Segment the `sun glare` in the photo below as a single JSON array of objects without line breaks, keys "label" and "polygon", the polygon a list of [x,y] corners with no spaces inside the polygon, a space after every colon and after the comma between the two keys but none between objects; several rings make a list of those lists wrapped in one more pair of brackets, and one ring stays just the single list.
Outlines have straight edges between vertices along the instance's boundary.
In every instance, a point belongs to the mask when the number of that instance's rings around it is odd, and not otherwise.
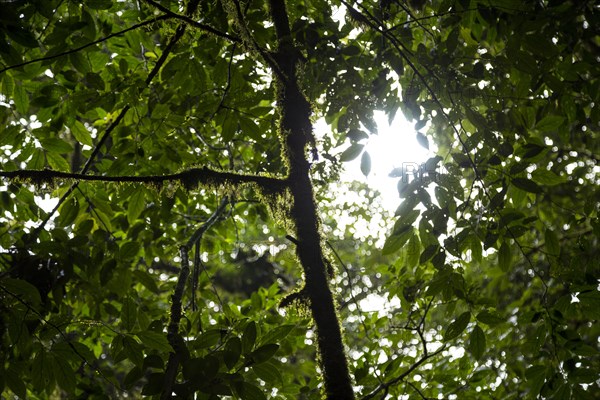
[{"label": "sun glare", "polygon": [[381,199],[383,207],[390,212],[394,212],[400,203],[397,187],[398,177],[390,177],[390,173],[395,169],[412,170],[432,156],[432,151],[426,149],[417,142],[415,129],[411,123],[404,119],[402,115],[397,115],[392,124],[388,124],[387,118],[383,112],[375,111],[375,118],[378,128],[378,134],[370,136],[365,145],[365,150],[369,153],[371,160],[371,171],[366,178],[360,170],[360,157],[345,165],[345,170],[341,177],[345,182],[354,180],[365,182],[372,188],[378,190],[381,194]]}]

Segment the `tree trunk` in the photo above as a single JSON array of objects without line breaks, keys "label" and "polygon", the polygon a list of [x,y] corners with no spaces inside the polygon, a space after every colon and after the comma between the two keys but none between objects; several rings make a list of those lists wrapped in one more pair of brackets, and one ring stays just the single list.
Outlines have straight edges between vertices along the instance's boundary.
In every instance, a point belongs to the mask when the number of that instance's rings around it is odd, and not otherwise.
[{"label": "tree trunk", "polygon": [[354,395],[345,354],[341,331],[329,282],[328,269],[324,257],[315,200],[309,173],[310,164],[307,158],[307,145],[314,145],[310,119],[311,111],[310,104],[302,93],[297,82],[296,71],[299,53],[294,47],[284,0],[270,0],[270,8],[278,39],[278,46],[274,58],[278,69],[274,74],[278,90],[278,107],[281,112],[280,134],[283,140],[285,156],[289,164],[289,188],[292,195],[291,216],[296,227],[297,243],[297,254],[305,274],[305,291],[315,323],[317,332],[317,344],[324,381],[326,395],[328,399],[353,399]]}]

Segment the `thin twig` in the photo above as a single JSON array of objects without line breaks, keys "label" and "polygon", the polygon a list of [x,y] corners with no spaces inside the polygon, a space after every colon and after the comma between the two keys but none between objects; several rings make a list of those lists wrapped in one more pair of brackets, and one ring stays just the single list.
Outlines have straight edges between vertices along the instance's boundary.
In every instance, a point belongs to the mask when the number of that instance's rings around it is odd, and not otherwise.
[{"label": "thin twig", "polygon": [[[365,333],[365,337],[370,341],[372,341],[369,331],[365,321],[366,319],[362,310],[360,306],[359,302],[354,293],[354,287],[350,273],[349,269],[343,261],[340,255],[329,241],[326,241],[327,245],[332,251],[336,257],[338,261],[346,273],[348,277],[349,286],[350,290],[350,294],[352,301],[355,305],[358,311],[360,324],[361,324]],[[375,371],[375,375],[380,384],[384,384],[382,378],[378,371]]]},{"label": "thin twig", "polygon": [[106,41],[110,39],[121,35],[127,32],[155,23],[155,22],[172,18],[171,16],[165,15],[161,15],[139,23],[120,31],[113,33],[101,38],[72,49],[59,53],[38,58],[21,63],[5,67],[0,70],[0,74],[4,72],[38,62],[50,60],[78,52],[84,49]]},{"label": "thin twig", "polygon": [[143,0],[150,4],[158,9],[163,12],[169,17],[175,19],[181,20],[194,27],[223,38],[227,39],[232,42],[237,43],[241,42],[240,38],[227,34],[229,33],[222,32],[208,25],[194,20],[188,16],[179,14],[176,13],[156,2],[152,0]]},{"label": "thin twig", "polygon": [[374,398],[380,391],[385,390],[389,390],[390,387],[398,383],[403,380],[408,376],[422,364],[429,359],[435,356],[445,350],[445,345],[436,351],[426,356],[421,357],[418,361],[413,364],[403,373],[397,377],[385,383],[380,385],[370,393],[362,398],[362,400],[366,400]]},{"label": "thin twig", "polygon": [[125,392],[124,390],[114,384],[100,369],[93,366],[77,349],[73,344],[71,339],[56,325],[49,320],[45,319],[43,315],[30,304],[24,300],[19,296],[0,284],[0,289],[27,308],[27,310],[35,314],[38,320],[54,329],[61,337],[78,358],[82,359],[83,364],[88,366],[95,372],[102,377],[103,380],[118,391]]}]

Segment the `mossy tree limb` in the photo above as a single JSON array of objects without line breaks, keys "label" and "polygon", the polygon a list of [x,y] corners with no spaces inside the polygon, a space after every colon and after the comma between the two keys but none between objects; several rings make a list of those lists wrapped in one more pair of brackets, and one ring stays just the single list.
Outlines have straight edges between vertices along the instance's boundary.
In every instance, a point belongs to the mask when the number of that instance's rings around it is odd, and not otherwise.
[{"label": "mossy tree limb", "polygon": [[291,217],[296,227],[297,254],[305,274],[305,291],[309,299],[310,307],[317,329],[317,342],[323,374],[326,395],[328,399],[353,399],[354,395],[334,300],[328,281],[328,274],[323,252],[316,206],[310,174],[310,164],[307,158],[306,146],[312,143],[312,125],[310,121],[311,110],[310,105],[300,89],[296,75],[296,66],[299,60],[299,53],[294,46],[290,31],[290,26],[284,0],[269,0],[269,7],[277,35],[278,46],[274,57],[282,74],[274,74],[278,94],[277,105],[281,113],[280,130],[289,167],[289,188],[293,199],[291,207]]},{"label": "mossy tree limb", "polygon": [[90,175],[50,170],[32,170],[0,171],[0,176],[11,179],[29,181],[35,184],[51,184],[56,180],[67,180],[101,182],[132,183],[139,183],[156,186],[160,186],[169,182],[179,182],[189,189],[198,186],[232,186],[247,184],[254,184],[262,191],[266,193],[275,193],[282,192],[287,185],[286,180],[279,178],[266,176],[235,173],[210,169],[206,167],[192,168],[175,174],[134,176],[106,176]]}]

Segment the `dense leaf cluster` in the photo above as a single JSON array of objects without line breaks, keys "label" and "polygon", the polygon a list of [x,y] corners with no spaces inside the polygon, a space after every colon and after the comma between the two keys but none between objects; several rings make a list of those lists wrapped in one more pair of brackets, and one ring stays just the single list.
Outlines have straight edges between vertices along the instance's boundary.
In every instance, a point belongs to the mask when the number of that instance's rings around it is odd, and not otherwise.
[{"label": "dense leaf cluster", "polygon": [[[519,398],[600,399],[599,183],[600,75],[600,11],[594,1],[431,0],[423,1],[288,1],[291,71],[280,70],[283,43],[267,3],[247,1],[19,1],[3,2],[0,17],[0,294],[0,391],[6,398],[112,398],[146,396],[168,398],[310,399],[322,397],[325,378],[317,374],[324,354],[312,317],[315,308],[300,290],[308,266],[298,264],[295,234],[302,217],[289,209],[295,197],[286,190],[291,159],[281,123],[298,116],[282,105],[283,82],[296,85],[312,106],[312,121],[323,118],[331,129],[306,147],[328,266],[338,271],[331,275],[353,387],[357,398],[443,398],[476,399]],[[397,171],[400,202],[394,218],[381,211],[372,192],[357,182],[345,188],[361,194],[363,204],[333,207],[341,163],[360,158],[362,172],[368,176],[374,156],[365,152],[365,144],[377,130],[372,111],[383,110],[391,120],[401,114],[414,123],[419,143],[436,151],[417,174]],[[390,221],[383,246],[377,249],[378,231],[354,237],[352,229],[338,230],[343,220],[370,220],[381,214]],[[294,291],[298,300],[282,310],[279,303]],[[377,301],[379,310],[362,310]]]}]

